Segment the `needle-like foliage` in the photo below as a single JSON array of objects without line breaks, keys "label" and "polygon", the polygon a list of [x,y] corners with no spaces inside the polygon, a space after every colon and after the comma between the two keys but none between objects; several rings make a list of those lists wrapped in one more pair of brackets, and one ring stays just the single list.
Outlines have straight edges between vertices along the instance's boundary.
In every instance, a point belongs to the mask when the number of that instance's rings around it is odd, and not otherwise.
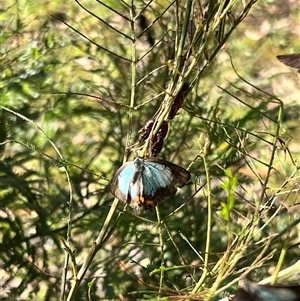
[{"label": "needle-like foliage", "polygon": [[[70,2],[53,1],[43,4],[28,0],[9,0],[2,4],[0,154],[1,288],[2,300],[217,300],[234,293],[241,278],[258,282],[272,275],[268,283],[299,281],[299,275],[293,271],[283,275],[280,271],[295,264],[299,255],[299,119],[298,74],[275,59],[277,55],[296,52],[296,19],[297,1],[291,1],[288,8],[285,1],[229,0],[141,1],[77,0]],[[109,180],[123,163],[137,156],[151,156],[153,139],[164,122],[168,122],[168,130],[158,156],[188,169],[192,176],[188,184],[175,195],[165,199],[153,211],[137,214],[109,193]],[[140,131],[151,118],[156,121],[149,136],[140,143]]]}]

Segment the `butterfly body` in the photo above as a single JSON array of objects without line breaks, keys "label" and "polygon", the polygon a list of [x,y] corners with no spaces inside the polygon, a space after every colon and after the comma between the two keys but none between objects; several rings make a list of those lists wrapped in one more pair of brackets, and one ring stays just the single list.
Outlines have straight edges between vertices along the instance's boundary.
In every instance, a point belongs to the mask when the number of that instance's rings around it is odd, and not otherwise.
[{"label": "butterfly body", "polygon": [[190,178],[190,175],[188,171],[181,167],[165,160],[154,158],[144,158],[137,157],[134,161],[130,161],[124,164],[116,173],[111,181],[110,188],[111,193],[120,200],[128,203],[131,207],[135,208],[143,206],[146,210],[151,208],[166,197],[176,193],[178,187],[180,188],[186,184]]}]

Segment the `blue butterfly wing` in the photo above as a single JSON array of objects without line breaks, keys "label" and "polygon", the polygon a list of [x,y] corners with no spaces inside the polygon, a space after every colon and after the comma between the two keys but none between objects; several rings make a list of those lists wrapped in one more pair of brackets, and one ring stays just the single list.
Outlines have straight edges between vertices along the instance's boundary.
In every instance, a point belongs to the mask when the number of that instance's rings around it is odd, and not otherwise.
[{"label": "blue butterfly wing", "polygon": [[289,288],[281,287],[263,286],[261,285],[259,290],[256,294],[261,300],[266,301],[295,301],[299,300],[298,296],[291,290]]},{"label": "blue butterfly wing", "polygon": [[130,193],[131,183],[135,172],[135,168],[133,162],[134,161],[130,161],[128,162],[127,162],[121,167],[119,169],[115,174],[110,183],[110,192],[116,197],[120,200],[130,204],[131,200]]},{"label": "blue butterfly wing", "polygon": [[231,301],[251,301],[255,300],[266,301],[298,301],[300,296],[299,295],[300,288],[299,285],[283,286],[277,286],[263,285],[247,281],[243,281],[241,289],[240,287]]},{"label": "blue butterfly wing", "polygon": [[161,201],[164,197],[172,194],[176,192],[176,188],[172,185],[173,177],[171,169],[165,165],[158,162],[146,162],[145,167],[144,173],[142,175],[144,187],[144,196],[146,199],[153,200],[157,202]]},{"label": "blue butterfly wing", "polygon": [[183,168],[170,162],[161,159],[153,158],[149,158],[143,159],[138,157],[133,161],[127,162],[117,171],[110,183],[110,190],[113,195],[119,199],[129,204],[133,207],[144,206],[145,209],[153,207],[158,202],[162,200],[166,197],[176,193],[178,187],[180,188],[188,182],[190,178],[190,173]]},{"label": "blue butterfly wing", "polygon": [[139,169],[134,161],[129,161],[124,164],[115,174],[111,181],[110,186],[110,192],[116,197],[120,200],[129,204],[133,207],[136,207],[141,201],[143,204],[144,187],[142,177],[143,163],[142,161]]},{"label": "blue butterfly wing", "polygon": [[143,183],[145,188],[144,195],[146,199],[154,200],[156,202],[160,201],[166,197],[176,193],[178,187],[179,189],[188,182],[190,178],[190,173],[183,168],[170,162],[161,159],[153,158],[144,159],[144,172],[142,173]]},{"label": "blue butterfly wing", "polygon": [[164,187],[171,185],[181,188],[182,187],[188,182],[190,178],[190,174],[186,169],[182,167],[162,159],[154,158],[146,158],[148,159],[144,159],[145,163],[146,166],[150,166],[159,171],[159,172],[162,177],[161,186]]}]

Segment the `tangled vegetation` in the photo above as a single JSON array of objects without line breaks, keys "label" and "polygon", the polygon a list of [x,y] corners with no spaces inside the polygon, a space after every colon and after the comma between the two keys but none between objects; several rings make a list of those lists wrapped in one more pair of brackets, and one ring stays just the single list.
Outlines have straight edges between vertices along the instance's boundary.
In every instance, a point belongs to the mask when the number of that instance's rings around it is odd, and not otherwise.
[{"label": "tangled vegetation", "polygon": [[[299,77],[297,71],[283,65],[275,57],[281,54],[300,52],[298,47],[297,1],[274,1],[236,0],[134,1],[88,0],[63,2],[55,0],[43,3],[29,0],[9,0],[2,4],[1,67],[0,173],[1,273],[1,300],[218,300],[235,293],[240,279],[247,278],[256,282],[267,279],[268,283],[300,281],[297,268],[284,275],[279,272],[296,264],[299,257],[299,141]],[[160,124],[166,119],[177,97],[183,97],[182,107],[168,124],[168,130],[159,157],[184,167],[191,173],[191,181],[176,194],[159,203],[155,210],[138,214],[110,194],[109,183],[115,172],[124,162],[149,153],[151,137],[140,144],[140,131],[154,115]]]}]

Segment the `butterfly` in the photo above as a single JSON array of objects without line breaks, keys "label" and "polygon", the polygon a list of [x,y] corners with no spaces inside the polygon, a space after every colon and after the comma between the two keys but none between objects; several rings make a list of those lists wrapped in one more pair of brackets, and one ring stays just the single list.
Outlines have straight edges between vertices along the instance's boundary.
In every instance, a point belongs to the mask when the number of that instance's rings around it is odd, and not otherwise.
[{"label": "butterfly", "polygon": [[288,66],[298,69],[298,73],[300,73],[300,53],[293,53],[295,54],[279,55],[278,54],[277,59],[281,62]]},{"label": "butterfly", "polygon": [[144,158],[138,157],[131,161],[127,162],[116,172],[111,181],[110,186],[110,192],[121,201],[125,202],[134,208],[144,207],[145,210],[150,209],[166,197],[176,193],[177,189],[182,187],[190,180],[190,173],[184,168],[162,159],[154,158]]},{"label": "butterfly", "polygon": [[300,285],[287,285],[289,286],[277,285],[272,286],[270,285],[262,285],[254,282],[244,281],[241,286],[236,293],[232,301],[300,301]]}]

